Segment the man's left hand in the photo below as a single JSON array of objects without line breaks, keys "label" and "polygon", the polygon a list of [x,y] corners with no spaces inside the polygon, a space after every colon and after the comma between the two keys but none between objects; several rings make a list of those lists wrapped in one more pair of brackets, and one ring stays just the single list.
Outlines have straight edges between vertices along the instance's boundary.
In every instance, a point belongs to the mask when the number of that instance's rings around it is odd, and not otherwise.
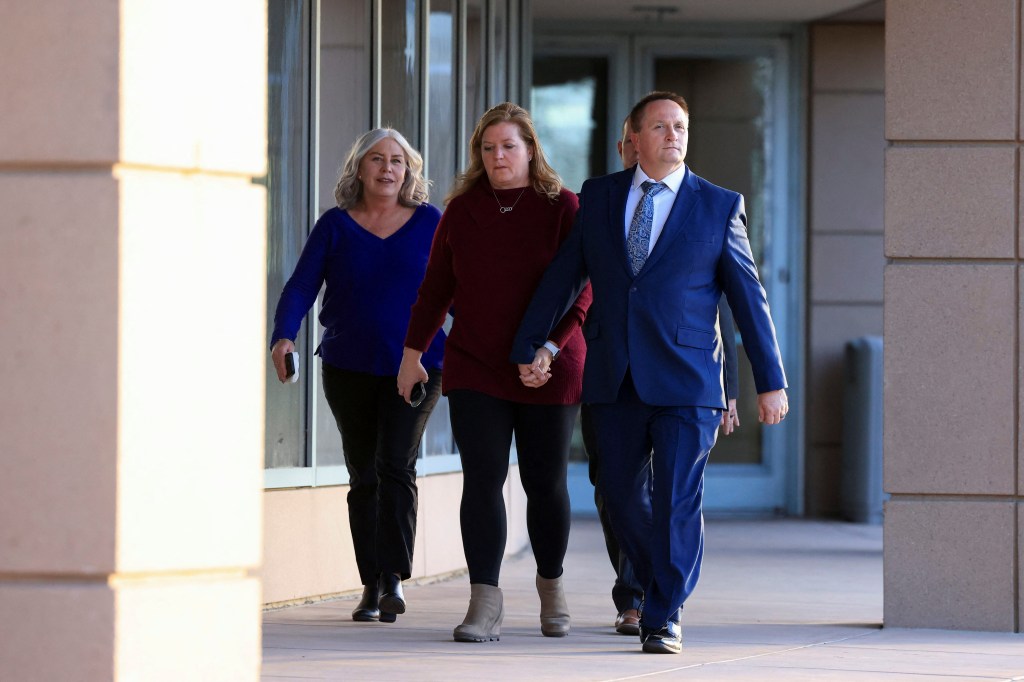
[{"label": "man's left hand", "polygon": [[783,388],[778,390],[758,394],[757,399],[759,414],[759,421],[767,425],[772,425],[779,424],[786,416],[789,410],[787,394]]}]

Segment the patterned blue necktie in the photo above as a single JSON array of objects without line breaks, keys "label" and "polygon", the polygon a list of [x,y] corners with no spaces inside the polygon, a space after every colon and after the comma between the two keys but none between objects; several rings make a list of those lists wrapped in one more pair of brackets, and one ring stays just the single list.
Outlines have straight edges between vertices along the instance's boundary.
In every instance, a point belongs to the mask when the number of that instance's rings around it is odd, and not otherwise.
[{"label": "patterned blue necktie", "polygon": [[654,214],[653,197],[668,187],[660,182],[644,181],[641,185],[644,195],[637,205],[631,221],[627,237],[627,254],[634,277],[640,272],[649,254],[649,247]]}]

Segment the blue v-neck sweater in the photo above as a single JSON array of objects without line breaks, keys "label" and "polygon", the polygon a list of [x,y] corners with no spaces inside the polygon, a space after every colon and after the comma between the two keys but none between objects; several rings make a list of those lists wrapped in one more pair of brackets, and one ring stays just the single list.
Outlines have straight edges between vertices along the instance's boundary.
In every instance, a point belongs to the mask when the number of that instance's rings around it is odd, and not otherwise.
[{"label": "blue v-neck sweater", "polygon": [[[292,275],[284,287],[276,310],[271,345],[280,338],[295,339],[301,323],[326,281],[326,286],[319,318],[324,331],[318,353],[327,364],[343,369],[382,376],[397,375],[412,305],[424,275],[433,237],[441,214],[433,205],[421,204],[404,226],[383,240],[357,224],[344,209],[332,208],[323,214],[311,232]],[[422,358],[423,365],[427,370],[441,367],[445,335],[440,330],[433,338]]]}]

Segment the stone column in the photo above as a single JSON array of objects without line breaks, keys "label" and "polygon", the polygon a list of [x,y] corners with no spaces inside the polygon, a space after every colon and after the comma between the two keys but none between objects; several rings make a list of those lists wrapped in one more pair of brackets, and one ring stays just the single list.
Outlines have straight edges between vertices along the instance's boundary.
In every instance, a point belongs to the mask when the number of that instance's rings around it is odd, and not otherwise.
[{"label": "stone column", "polygon": [[885,402],[885,488],[892,496],[885,511],[885,625],[1020,632],[1024,609],[1021,568],[1024,563],[1024,474],[1020,443],[1021,244],[1020,231],[1021,0],[888,0],[886,22],[886,153]]},{"label": "stone column", "polygon": [[0,221],[0,452],[0,656],[5,680],[257,680],[260,666],[260,584],[253,574],[260,564],[265,338],[265,191],[253,182],[266,168],[266,9],[260,2],[185,0],[57,0],[47,3],[4,2],[0,27]]}]

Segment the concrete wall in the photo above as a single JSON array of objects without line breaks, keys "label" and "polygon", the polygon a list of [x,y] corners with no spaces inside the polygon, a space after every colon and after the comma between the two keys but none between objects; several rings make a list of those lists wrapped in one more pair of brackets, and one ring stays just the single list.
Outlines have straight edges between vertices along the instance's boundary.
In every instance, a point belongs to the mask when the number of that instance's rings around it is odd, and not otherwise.
[{"label": "concrete wall", "polygon": [[[263,602],[271,606],[326,598],[361,590],[350,534],[346,498],[348,486],[267,491],[264,496],[265,506],[263,586]],[[466,566],[459,527],[459,513],[462,485],[462,473],[423,476],[418,479],[419,498],[416,541],[412,570],[412,579],[437,576],[464,570]],[[507,556],[529,547],[525,521],[526,501],[517,466],[512,466],[504,490],[508,521]]]},{"label": "concrete wall", "polygon": [[0,364],[0,422],[4,467],[0,488],[0,674],[9,680],[257,680],[260,666],[260,586],[251,573],[260,563],[263,392],[266,196],[253,179],[266,173],[266,7],[236,0],[213,5],[195,0],[57,0],[44,5],[5,2],[0,31],[0,205],[4,206],[0,239]]},{"label": "concrete wall", "polygon": [[834,516],[840,513],[840,473],[843,418],[844,344],[857,336],[882,334],[883,267],[884,67],[884,27],[880,24],[830,24],[810,27],[810,73],[809,236],[808,349],[806,463],[806,513],[810,516]]},{"label": "concrete wall", "polygon": [[886,22],[886,129],[885,254],[890,259],[885,270],[885,489],[892,494],[885,516],[884,615],[886,625],[1005,631],[1022,631],[1024,544],[1024,469],[1021,458],[1021,188],[1021,0],[888,0]]}]

